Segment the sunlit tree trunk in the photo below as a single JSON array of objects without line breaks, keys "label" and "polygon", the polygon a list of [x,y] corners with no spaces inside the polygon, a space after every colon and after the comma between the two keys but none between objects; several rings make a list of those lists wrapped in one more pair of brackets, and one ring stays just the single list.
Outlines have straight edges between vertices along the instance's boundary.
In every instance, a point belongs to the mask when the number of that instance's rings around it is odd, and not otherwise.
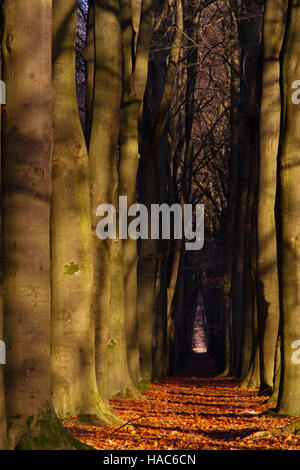
[{"label": "sunlit tree trunk", "polygon": [[292,98],[293,90],[292,86],[294,81],[299,79],[300,73],[300,32],[299,28],[300,16],[300,0],[290,0],[288,6],[286,33],[281,64],[283,103],[279,156],[279,259],[280,267],[279,272],[281,303],[282,345],[282,378],[279,402],[279,413],[300,416],[300,365],[299,356],[300,334],[300,217],[299,211],[300,203],[299,181],[300,177],[300,136],[299,132],[300,122],[299,105],[293,103]]},{"label": "sunlit tree trunk", "polygon": [[93,302],[96,327],[96,369],[98,386],[101,394],[106,400],[117,393],[125,394],[129,390],[134,390],[128,371],[125,335],[124,283],[122,271],[122,241],[109,239],[103,240],[98,239],[96,235],[96,226],[99,220],[96,216],[96,211],[99,204],[106,203],[111,204],[118,209],[118,176],[117,172],[118,142],[120,126],[120,108],[122,92],[122,52],[119,2],[116,0],[104,2],[98,0],[94,2],[95,60],[92,119],[89,150],[92,209],[93,260],[94,268],[94,298]]},{"label": "sunlit tree trunk", "polygon": [[104,420],[106,410],[100,399],[96,382],[95,361],[94,324],[92,316],[92,297],[93,279],[89,171],[88,156],[78,110],[75,85],[75,49],[78,1],[68,0],[61,4],[60,0],[53,0],[53,82],[56,93],[53,122],[52,184],[51,213],[51,252],[52,274],[52,394],[54,407],[59,416],[78,415],[96,415]]},{"label": "sunlit tree trunk", "polygon": [[3,1],[4,33],[2,45],[4,64],[4,79],[7,85],[7,103],[4,123],[3,183],[3,250],[5,254],[3,279],[4,323],[4,335],[7,346],[7,363],[5,367],[6,399],[9,428],[9,448],[42,449],[57,449],[70,446],[70,441],[55,415],[51,403],[50,330],[51,301],[50,296],[50,200],[51,180],[52,110],[54,99],[51,72],[52,0],[39,1],[35,0],[27,1],[18,0],[14,2]]},{"label": "sunlit tree trunk", "polygon": [[[148,70],[148,60],[153,19],[153,0],[143,0],[141,6],[141,14],[138,35],[136,43],[136,50],[133,50],[132,4],[130,0],[121,0],[122,34],[123,64],[123,93],[121,109],[120,156],[119,178],[120,186],[120,195],[127,196],[128,207],[136,202],[136,187],[139,156],[138,147],[138,122],[141,105],[146,85]],[[137,383],[141,378],[139,356],[139,340],[137,310],[137,245],[135,240],[128,238],[123,241],[124,282],[125,290],[127,354],[130,374],[133,381]]]},{"label": "sunlit tree trunk", "polygon": [[122,241],[118,238],[112,241],[110,264],[110,268],[109,272],[111,292],[110,299],[110,312],[108,350],[106,359],[108,367],[109,392],[105,398],[117,395],[122,395],[140,398],[142,397],[135,387],[130,377],[129,372],[126,347],[126,329],[125,325],[126,313],[126,305],[124,301],[125,294],[123,276],[124,271],[122,253]]},{"label": "sunlit tree trunk", "polygon": [[275,356],[274,375],[273,386],[273,390],[272,394],[269,399],[271,403],[273,403],[277,404],[279,395],[280,388],[281,368],[281,339],[280,334],[277,339],[276,349]]},{"label": "sunlit tree trunk", "polygon": [[[51,175],[51,120],[53,97],[51,82],[51,0],[42,3],[38,1],[27,2],[19,1],[13,2],[5,1],[3,6],[4,20],[3,54],[4,64],[4,78],[7,84],[7,96],[6,115],[4,123],[3,186],[3,227],[4,279],[5,338],[7,345],[6,390],[8,417],[13,422],[9,432],[10,446],[15,447],[26,434],[26,421],[30,415],[36,419],[49,412],[50,393],[50,249],[49,230]],[[18,414],[21,419],[11,419]],[[35,50],[35,54],[28,52]]]},{"label": "sunlit tree trunk", "polygon": [[287,0],[278,0],[271,2],[267,2],[264,17],[263,73],[262,88],[262,96],[260,116],[260,158],[257,232],[258,248],[257,261],[258,303],[259,313],[262,325],[261,366],[261,392],[270,393],[273,388],[273,384],[275,353],[279,324],[279,302],[277,256],[277,243],[275,217],[275,202],[277,179],[277,161],[280,126],[281,103],[279,79],[280,75],[279,56],[282,46],[285,24]]},{"label": "sunlit tree trunk", "polygon": [[[0,450],[6,449],[7,443],[6,415],[5,406],[5,396],[4,373],[4,364],[0,364]],[[3,307],[2,284],[3,255],[2,248],[2,211],[0,211],[0,340],[3,341]],[[1,138],[0,140],[0,193],[2,194],[1,168],[1,160],[2,162],[1,153]],[[0,135],[1,137],[2,111],[2,107],[0,102]],[[0,56],[0,79],[2,78],[2,74],[1,53]]]}]

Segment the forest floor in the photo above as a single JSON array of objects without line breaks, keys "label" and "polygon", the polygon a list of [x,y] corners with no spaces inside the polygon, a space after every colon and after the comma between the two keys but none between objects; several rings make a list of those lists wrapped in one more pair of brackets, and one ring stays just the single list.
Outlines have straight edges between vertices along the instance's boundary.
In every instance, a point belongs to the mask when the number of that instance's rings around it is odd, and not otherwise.
[{"label": "forest floor", "polygon": [[65,424],[71,433],[80,440],[98,449],[107,450],[248,450],[300,450],[300,434],[285,433],[265,435],[253,438],[254,433],[278,429],[294,422],[296,418],[260,414],[272,407],[264,396],[259,396],[257,390],[240,388],[238,382],[231,379],[217,376],[212,361],[204,354],[194,353],[181,377],[166,377],[155,383],[149,384],[149,390],[142,393],[148,399],[114,399],[110,401],[114,413],[123,419],[127,424],[121,428],[102,427],[84,424],[74,417]]}]

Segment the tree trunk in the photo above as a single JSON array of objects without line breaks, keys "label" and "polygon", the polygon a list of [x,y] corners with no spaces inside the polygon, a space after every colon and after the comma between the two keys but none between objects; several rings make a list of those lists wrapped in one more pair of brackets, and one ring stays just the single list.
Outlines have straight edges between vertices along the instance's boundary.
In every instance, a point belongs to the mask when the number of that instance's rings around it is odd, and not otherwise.
[{"label": "tree trunk", "polygon": [[[6,421],[5,398],[4,370],[5,364],[0,363],[0,450],[6,449],[7,445],[7,432]],[[1,343],[1,347],[5,348],[5,344],[3,338],[3,295],[2,291],[3,273],[2,274],[3,266],[2,236],[2,211],[0,211],[0,339],[4,343]],[[2,180],[1,176],[2,160],[2,147],[1,138],[0,139],[0,193],[2,196]],[[0,135],[1,137],[2,118],[2,107],[0,102]],[[0,53],[0,80],[2,77],[2,69],[1,50]]]},{"label": "tree trunk", "polygon": [[[149,212],[152,204],[169,201],[168,181],[173,177],[168,174],[165,186],[166,178],[162,178],[161,168],[165,169],[171,167],[169,160],[169,152],[158,152],[161,141],[167,137],[164,133],[172,98],[173,85],[178,62],[182,35],[183,15],[181,2],[177,2],[173,16],[178,27],[173,35],[170,51],[163,50],[154,53],[149,65],[148,81],[144,99],[143,117],[141,125],[140,142],[141,161],[139,167],[138,187],[139,191],[139,201],[147,206]],[[140,344],[141,370],[143,377],[149,378],[152,373],[152,338],[153,314],[158,309],[158,315],[163,315],[159,306],[155,304],[156,295],[155,286],[159,268],[167,269],[167,263],[161,263],[157,260],[162,250],[161,241],[148,239],[150,240],[142,240],[140,246],[138,272],[138,305]],[[167,294],[168,298],[169,311],[171,311],[171,306],[175,290],[177,275],[175,271],[172,280],[172,284]],[[163,185],[164,193],[162,200],[160,196],[160,181]],[[159,22],[160,10],[156,14]],[[151,225],[151,218],[149,213],[149,228]],[[168,57],[168,66],[165,65]],[[168,257],[168,251],[164,257]],[[169,241],[164,244],[170,245]]]},{"label": "tree trunk", "polygon": [[237,376],[241,375],[243,341],[245,313],[245,267],[250,255],[245,250],[247,211],[248,187],[250,175],[251,159],[256,149],[252,138],[251,131],[253,124],[252,108],[255,101],[255,85],[258,69],[258,60],[260,55],[261,39],[261,19],[259,15],[255,17],[251,17],[252,8],[257,6],[257,0],[244,0],[238,13],[239,17],[238,26],[238,34],[241,50],[240,68],[241,78],[239,118],[238,163],[238,182],[236,227],[237,235],[236,245],[237,255],[234,271],[232,289],[232,305],[234,350],[233,374]]},{"label": "tree trunk", "polygon": [[5,370],[7,412],[9,425],[9,448],[42,449],[58,449],[70,446],[71,439],[59,423],[51,406],[50,327],[50,213],[52,122],[52,109],[54,98],[51,73],[52,6],[52,0],[26,2],[19,0],[13,2],[5,0],[3,5],[4,23],[4,34],[2,43],[4,64],[4,79],[7,85],[7,103],[4,123],[3,184],[3,250],[5,254],[3,278],[4,326],[4,335],[7,346],[7,363]]},{"label": "tree trunk", "polygon": [[121,36],[119,2],[115,0],[113,2],[96,0],[93,7],[94,11],[95,46],[95,64],[93,98],[92,122],[89,151],[92,207],[93,256],[94,270],[94,311],[96,327],[96,367],[98,387],[102,397],[107,399],[118,393],[125,394],[127,389],[132,389],[132,384],[130,379],[126,362],[126,350],[124,318],[125,313],[122,299],[124,287],[122,269],[119,260],[122,255],[120,243],[109,239],[99,240],[96,235],[96,227],[97,223],[96,212],[98,205],[105,203],[116,206],[118,193],[118,176],[117,171],[118,143],[120,124],[120,108],[122,92],[122,59]]},{"label": "tree trunk", "polygon": [[237,34],[237,24],[236,19],[233,14],[230,32],[230,75],[231,107],[230,116],[231,138],[231,143],[229,167],[229,189],[226,218],[225,233],[224,264],[224,302],[226,331],[225,356],[225,368],[222,375],[228,375],[232,370],[234,353],[234,349],[232,309],[233,305],[232,296],[233,281],[234,275],[233,268],[235,260],[234,250],[235,246],[235,227],[237,214],[238,166],[238,120],[239,104],[240,82],[240,49]]},{"label": "tree trunk", "polygon": [[[119,177],[120,185],[120,195],[127,196],[128,207],[136,202],[136,190],[139,155],[138,148],[138,122],[141,105],[145,89],[148,71],[148,61],[150,42],[152,32],[153,0],[143,0],[141,7],[141,16],[136,47],[136,52],[132,50],[133,33],[131,0],[121,0],[122,32],[123,60],[123,94],[121,110],[120,155]],[[134,383],[138,383],[141,378],[139,356],[139,340],[137,306],[137,241],[127,237],[123,242],[124,283],[125,289],[127,354],[130,374]]]},{"label": "tree trunk", "polygon": [[279,323],[279,303],[277,257],[277,244],[275,214],[275,202],[277,179],[277,160],[279,140],[281,104],[279,79],[280,73],[279,58],[284,34],[287,0],[279,0],[275,2],[267,2],[264,17],[263,75],[262,84],[262,96],[260,116],[260,156],[257,233],[258,245],[257,270],[259,316],[262,322],[261,373],[261,391],[272,392],[273,386],[275,353]]},{"label": "tree trunk", "polygon": [[[7,432],[5,402],[5,394],[4,373],[4,369],[5,365],[0,361],[0,450],[5,450],[7,446]],[[3,309],[2,286],[2,273],[0,273],[1,276],[0,281],[1,282],[0,287],[0,336],[2,342],[3,340]],[[2,269],[2,256],[1,258],[1,271]],[[1,230],[0,233],[1,236]],[[2,343],[1,346],[2,349]]]},{"label": "tree trunk", "polygon": [[292,101],[292,85],[295,79],[300,76],[300,33],[299,29],[300,15],[300,5],[299,0],[290,0],[288,7],[286,33],[281,63],[283,106],[279,155],[279,214],[280,218],[279,233],[280,287],[282,323],[282,374],[281,391],[278,405],[280,413],[291,415],[300,416],[300,363],[299,359],[300,323],[300,216],[299,210],[300,204],[299,182],[300,176],[300,157],[299,153],[300,143],[299,129],[300,125],[300,116],[298,107]]},{"label": "tree trunk", "polygon": [[52,341],[51,345],[52,363],[52,393],[54,409],[61,418],[70,415],[95,415],[104,420],[107,411],[100,399],[96,382],[95,361],[94,324],[92,316],[92,294],[93,282],[89,171],[88,156],[77,105],[75,82],[75,52],[78,0],[67,0],[63,4],[58,0],[53,0],[53,82],[56,93],[56,101],[54,107],[53,130],[52,177],[51,221],[52,301]]}]

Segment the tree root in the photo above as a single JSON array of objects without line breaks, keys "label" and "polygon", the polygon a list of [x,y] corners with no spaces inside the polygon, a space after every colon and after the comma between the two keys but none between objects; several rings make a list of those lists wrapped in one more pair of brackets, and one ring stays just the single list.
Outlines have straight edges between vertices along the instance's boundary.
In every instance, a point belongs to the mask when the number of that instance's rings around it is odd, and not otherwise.
[{"label": "tree root", "polygon": [[300,421],[299,419],[294,422],[288,425],[282,427],[278,429],[264,431],[260,431],[253,434],[244,438],[243,440],[258,440],[264,437],[275,435],[284,434],[299,434],[300,432]]}]

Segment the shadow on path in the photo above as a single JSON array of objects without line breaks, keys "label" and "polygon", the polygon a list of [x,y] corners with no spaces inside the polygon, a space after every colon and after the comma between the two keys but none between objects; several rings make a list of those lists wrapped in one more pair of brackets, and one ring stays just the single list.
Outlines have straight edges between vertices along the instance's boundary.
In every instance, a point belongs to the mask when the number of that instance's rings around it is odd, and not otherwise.
[{"label": "shadow on path", "polygon": [[180,377],[165,377],[150,384],[148,390],[143,392],[147,399],[125,398],[115,398],[110,401],[113,410],[127,425],[114,429],[103,426],[88,426],[75,419],[68,422],[68,428],[74,436],[97,449],[116,450],[190,450],[194,449],[213,450],[254,450],[279,449],[300,450],[300,435],[291,434],[286,436],[275,434],[264,436],[254,440],[245,440],[245,438],[257,432],[280,428],[293,422],[297,418],[266,415],[260,414],[270,407],[262,396],[258,396],[257,390],[241,388],[238,382],[231,378],[217,376],[217,370],[213,360],[205,353],[192,353]]}]

